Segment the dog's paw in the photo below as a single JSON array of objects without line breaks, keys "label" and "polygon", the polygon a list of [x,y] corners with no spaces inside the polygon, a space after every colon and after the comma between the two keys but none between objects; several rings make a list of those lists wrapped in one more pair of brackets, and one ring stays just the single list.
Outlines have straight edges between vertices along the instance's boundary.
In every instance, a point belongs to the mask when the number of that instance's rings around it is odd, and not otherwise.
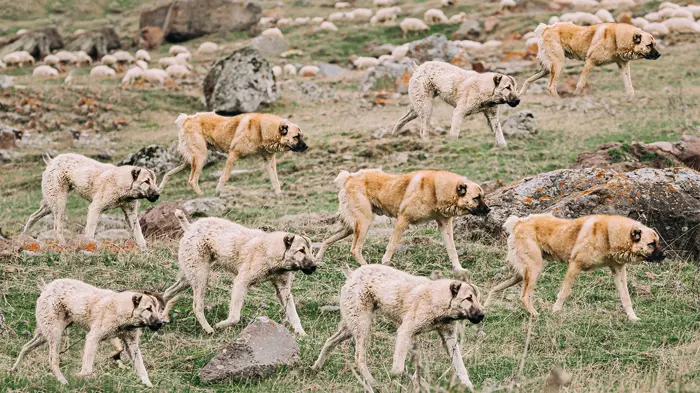
[{"label": "dog's paw", "polygon": [[393,376],[399,376],[403,375],[404,371],[403,369],[396,368],[392,368],[390,372],[390,375]]},{"label": "dog's paw", "polygon": [[88,377],[92,376],[92,372],[86,372],[82,371],[74,375],[79,378],[90,378]]},{"label": "dog's paw", "polygon": [[296,335],[300,337],[300,338],[304,338],[308,337],[308,335],[303,329],[301,330],[297,330],[295,331]]},{"label": "dog's paw", "polygon": [[65,377],[61,377],[59,378],[58,379],[58,380],[61,384],[66,385],[68,384],[68,382],[66,378]]},{"label": "dog's paw", "polygon": [[631,315],[633,316],[628,316],[628,321],[631,323],[635,323],[639,322],[640,319],[635,315]]}]

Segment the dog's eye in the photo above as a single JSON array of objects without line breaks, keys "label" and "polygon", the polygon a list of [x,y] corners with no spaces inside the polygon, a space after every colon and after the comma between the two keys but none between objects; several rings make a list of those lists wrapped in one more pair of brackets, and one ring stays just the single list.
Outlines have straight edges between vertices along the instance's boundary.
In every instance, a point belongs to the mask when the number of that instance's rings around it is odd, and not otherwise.
[{"label": "dog's eye", "polygon": [[511,85],[507,86],[506,85],[505,90],[511,90],[511,86],[509,86]]},{"label": "dog's eye", "polygon": [[653,47],[653,44],[649,44],[646,46],[650,49],[654,48]]},{"label": "dog's eye", "polygon": [[149,306],[146,310],[150,312],[152,312],[152,306]]},{"label": "dog's eye", "polygon": [[144,183],[146,184],[150,184],[150,179],[146,179]]},{"label": "dog's eye", "polygon": [[473,299],[471,295],[470,295],[465,299],[471,302],[473,301]]},{"label": "dog's eye", "polygon": [[483,196],[479,195],[475,197],[474,200],[474,201],[479,202],[481,201],[482,197]]},{"label": "dog's eye", "polygon": [[307,254],[306,253],[304,249],[299,249],[301,250],[297,251],[303,254]]},{"label": "dog's eye", "polygon": [[652,241],[651,243],[648,243],[648,246],[652,247],[656,247],[656,241]]}]

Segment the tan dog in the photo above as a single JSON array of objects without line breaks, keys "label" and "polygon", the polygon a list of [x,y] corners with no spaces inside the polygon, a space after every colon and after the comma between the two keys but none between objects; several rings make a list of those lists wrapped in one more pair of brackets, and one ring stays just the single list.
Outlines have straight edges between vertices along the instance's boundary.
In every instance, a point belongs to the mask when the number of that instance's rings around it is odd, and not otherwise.
[{"label": "tan dog", "polygon": [[400,119],[392,130],[392,134],[396,134],[409,122],[416,118],[420,120],[420,131],[422,139],[427,139],[432,108],[432,102],[436,95],[455,108],[453,112],[450,133],[450,137],[458,138],[463,119],[470,115],[483,112],[490,128],[494,134],[498,146],[504,148],[507,144],[503,135],[499,118],[501,104],[507,104],[512,107],[518,106],[520,100],[517,93],[517,84],[514,78],[506,75],[495,73],[480,73],[464,70],[448,63],[436,61],[429,61],[419,66],[413,74],[409,82],[409,94],[410,104],[408,112]]},{"label": "tan dog", "polygon": [[63,330],[73,323],[89,328],[85,341],[82,367],[78,376],[84,377],[92,374],[94,361],[100,342],[116,338],[123,344],[129,357],[133,361],[136,372],[145,385],[152,387],[143,360],[139,345],[142,327],[147,327],[154,331],[159,329],[164,323],[161,312],[163,301],[156,295],[142,291],[127,291],[119,292],[98,288],[77,280],[67,279],[58,279],[44,286],[36,306],[36,319],[37,323],[35,335],[22,349],[11,371],[16,371],[25,355],[47,341],[49,346],[49,363],[56,378],[63,384],[68,384],[59,367],[59,355]]},{"label": "tan dog", "polygon": [[366,366],[366,355],[374,311],[378,309],[399,325],[391,375],[399,375],[403,374],[406,357],[416,335],[422,333],[435,330],[440,336],[460,382],[472,391],[473,387],[464,364],[457,338],[457,321],[466,319],[475,324],[483,320],[484,314],[479,301],[479,290],[473,285],[460,281],[445,279],[433,281],[427,278],[414,276],[387,266],[377,265],[367,265],[359,268],[350,274],[341,290],[340,300],[341,316],[342,320],[337,331],[325,343],[312,369],[318,371],[325,363],[328,353],[339,344],[348,339],[353,338],[355,343],[355,361],[364,380],[371,385],[377,384]]},{"label": "tan dog", "polygon": [[453,238],[453,217],[469,214],[486,215],[491,210],[484,204],[482,187],[462,176],[447,171],[425,170],[396,175],[377,170],[362,170],[352,174],[343,170],[334,181],[339,188],[339,219],[341,228],[324,241],[317,255],[317,260],[321,261],[327,248],[332,244],[354,233],[351,255],[362,265],[367,264],[362,255],[362,247],[375,214],[397,218],[393,234],[382,260],[382,264],[389,264],[391,259],[399,244],[403,233],[409,225],[435,220],[441,232],[445,246],[454,270],[460,272],[464,271],[459,262]]},{"label": "tan dog", "polygon": [[541,214],[520,218],[511,215],[503,226],[508,234],[508,261],[516,272],[513,276],[492,289],[486,301],[486,307],[490,304],[493,295],[523,281],[521,300],[525,308],[534,316],[538,315],[533,306],[533,296],[537,279],[543,268],[543,255],[551,259],[567,263],[568,267],[566,275],[552,312],[561,312],[565,300],[570,295],[574,281],[580,272],[607,266],[613,274],[623,307],[630,321],[635,323],[638,319],[633,310],[627,287],[626,264],[644,261],[660,261],[665,258],[659,243],[659,235],[653,230],[634,220],[620,216],[597,215],[585,216],[575,219],[564,219],[545,214]]},{"label": "tan dog", "polygon": [[197,320],[206,332],[212,334],[214,331],[204,316],[204,303],[207,283],[211,267],[213,263],[235,274],[232,290],[229,314],[227,319],[216,324],[217,329],[223,329],[239,322],[244,299],[248,288],[252,285],[267,281],[273,282],[279,300],[285,308],[285,317],[293,326],[296,333],[306,335],[298,317],[291,289],[294,271],[300,270],[306,274],[312,274],[317,267],[312,254],[311,241],[306,237],[284,232],[273,232],[269,233],[256,229],[250,229],[221,218],[205,218],[190,224],[182,211],[176,210],[175,214],[180,221],[185,232],[180,241],[178,256],[179,269],[178,281],[165,291],[164,298],[166,305],[165,314],[168,321],[169,312],[176,302],[180,294],[191,286],[193,290],[193,311]]},{"label": "tan dog", "polygon": [[65,244],[64,231],[66,216],[66,205],[69,193],[74,191],[83,198],[90,201],[84,235],[89,239],[93,239],[97,227],[99,216],[105,210],[120,208],[124,213],[127,224],[132,231],[136,243],[143,251],[148,247],[142,234],[138,218],[139,199],[147,199],[154,203],[159,197],[155,173],[149,169],[132,166],[116,166],[99,162],[81,155],[68,153],[59,155],[52,159],[47,153],[43,158],[47,166],[42,176],[42,192],[43,196],[39,210],[32,214],[24,228],[23,233],[27,233],[33,225],[46,215],[53,214],[54,229],[60,242]]},{"label": "tan dog", "polygon": [[634,96],[629,62],[633,60],[644,59],[656,60],[661,56],[655,45],[655,40],[652,35],[632,25],[623,23],[606,23],[583,27],[568,23],[557,23],[553,25],[540,24],[535,31],[538,38],[538,59],[541,66],[541,70],[525,82],[520,91],[519,95],[523,95],[532,83],[541,78],[549,75],[549,81],[548,90],[550,95],[558,98],[557,85],[566,58],[584,61],[584,67],[576,87],[574,94],[580,95],[586,84],[588,75],[594,67],[615,63],[619,67],[627,93],[630,98]]},{"label": "tan dog", "polygon": [[208,145],[229,154],[216,189],[217,193],[222,193],[227,182],[234,164],[240,158],[253,155],[261,156],[265,162],[265,167],[271,181],[275,194],[280,195],[281,189],[277,175],[275,153],[286,151],[303,152],[307,150],[300,127],[280,117],[269,114],[251,113],[230,117],[220,116],[214,113],[199,113],[189,116],[181,114],[174,123],[180,128],[178,136],[179,142],[178,149],[186,161],[165,174],[159,188],[163,189],[170,176],[179,172],[190,166],[189,186],[198,194],[202,194],[198,181],[206,160]]}]

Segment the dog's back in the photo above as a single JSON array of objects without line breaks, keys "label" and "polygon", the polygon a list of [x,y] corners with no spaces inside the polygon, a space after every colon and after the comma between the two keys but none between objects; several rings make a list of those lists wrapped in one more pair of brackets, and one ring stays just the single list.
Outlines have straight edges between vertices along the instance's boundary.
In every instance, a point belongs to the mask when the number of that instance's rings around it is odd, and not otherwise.
[{"label": "dog's back", "polygon": [[99,288],[78,280],[70,279],[57,279],[45,285],[37,302],[36,307],[36,313],[37,319],[44,317],[61,318],[68,318],[77,323],[84,326],[89,324],[89,311],[94,304],[107,296],[114,294],[114,291]]},{"label": "dog's back", "polygon": [[84,156],[72,153],[61,154],[47,161],[47,166],[42,176],[42,187],[58,187],[62,189],[73,189],[80,195],[86,198],[91,198],[94,179],[104,172],[108,170],[116,168],[114,165],[102,163]]},{"label": "dog's back", "polygon": [[230,262],[236,265],[241,256],[240,252],[244,245],[253,239],[257,238],[267,233],[258,229],[252,229],[222,218],[208,217],[189,224],[180,241],[180,248],[179,253],[181,262],[185,259],[184,256],[193,253],[206,253],[214,256],[214,259],[218,259],[223,263]]}]

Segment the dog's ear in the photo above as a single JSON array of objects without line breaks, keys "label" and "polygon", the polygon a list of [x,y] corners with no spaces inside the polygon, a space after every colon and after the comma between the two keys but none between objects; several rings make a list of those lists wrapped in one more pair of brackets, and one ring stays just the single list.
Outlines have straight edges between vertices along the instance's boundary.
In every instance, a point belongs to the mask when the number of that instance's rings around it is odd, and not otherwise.
[{"label": "dog's ear", "polygon": [[462,283],[463,282],[457,281],[452,281],[450,285],[451,294],[453,298],[459,293]]},{"label": "dog's ear", "polygon": [[467,185],[465,184],[459,184],[457,187],[456,191],[458,196],[460,197],[464,197],[467,193]]},{"label": "dog's ear", "polygon": [[136,181],[138,179],[141,169],[139,168],[133,168],[131,172],[133,180],[134,181]]},{"label": "dog's ear", "polygon": [[640,44],[642,40],[642,35],[639,33],[635,33],[633,37],[633,41],[635,45]]},{"label": "dog's ear", "polygon": [[132,300],[134,307],[134,308],[138,308],[139,305],[142,299],[143,295],[139,293],[133,295]]},{"label": "dog's ear", "polygon": [[284,242],[286,249],[289,249],[291,246],[294,240],[295,235],[293,234],[286,234],[284,237]]},{"label": "dog's ear", "polygon": [[281,124],[279,129],[282,136],[286,136],[288,132],[288,125],[283,123]]},{"label": "dog's ear", "polygon": [[631,231],[631,240],[635,243],[641,241],[642,231],[639,229],[636,228]]},{"label": "dog's ear", "polygon": [[469,285],[471,286],[474,292],[477,299],[480,299],[481,297],[480,292],[478,288],[478,287],[473,284],[470,283]]},{"label": "dog's ear", "polygon": [[498,87],[501,81],[503,76],[500,74],[496,74],[493,79],[496,88],[497,87]]}]

